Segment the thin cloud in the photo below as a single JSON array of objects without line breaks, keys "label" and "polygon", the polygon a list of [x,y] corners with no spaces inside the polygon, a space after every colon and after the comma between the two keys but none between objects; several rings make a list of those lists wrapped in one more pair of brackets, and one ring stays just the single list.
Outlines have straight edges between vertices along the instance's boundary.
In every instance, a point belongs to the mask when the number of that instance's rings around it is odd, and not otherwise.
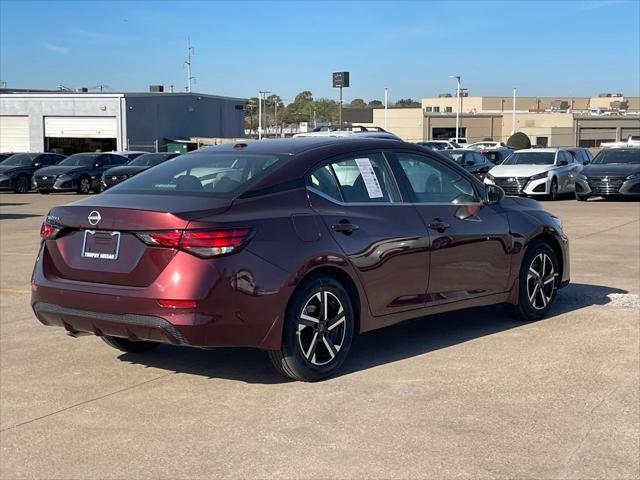
[{"label": "thin cloud", "polygon": [[61,54],[65,54],[69,53],[70,49],[66,47],[61,46],[49,43],[45,43],[44,46],[46,49],[54,53]]}]

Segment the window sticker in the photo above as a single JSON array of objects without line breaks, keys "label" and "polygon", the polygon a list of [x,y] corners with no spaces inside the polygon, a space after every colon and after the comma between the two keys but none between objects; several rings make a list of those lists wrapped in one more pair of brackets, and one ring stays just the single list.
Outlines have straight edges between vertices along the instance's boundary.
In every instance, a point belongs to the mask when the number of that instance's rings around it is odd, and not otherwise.
[{"label": "window sticker", "polygon": [[379,182],[375,174],[375,172],[372,166],[369,158],[356,158],[355,161],[362,176],[369,198],[380,198],[384,196]]}]

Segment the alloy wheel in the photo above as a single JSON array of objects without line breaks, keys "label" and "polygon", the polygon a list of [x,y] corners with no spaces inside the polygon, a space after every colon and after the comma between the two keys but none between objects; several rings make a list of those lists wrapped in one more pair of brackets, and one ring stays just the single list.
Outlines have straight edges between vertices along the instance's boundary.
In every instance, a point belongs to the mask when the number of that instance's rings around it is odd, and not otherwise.
[{"label": "alloy wheel", "polygon": [[91,185],[89,179],[83,177],[80,181],[79,189],[81,194],[87,194],[89,193],[91,189]]},{"label": "alloy wheel", "polygon": [[529,267],[527,278],[527,293],[531,306],[537,310],[542,310],[547,307],[552,297],[555,286],[555,279],[557,275],[555,271],[553,263],[550,257],[545,253],[541,253],[535,256]]},{"label": "alloy wheel", "polygon": [[19,177],[18,180],[16,190],[19,193],[27,193],[29,189],[30,185],[30,184],[29,180],[25,177]]},{"label": "alloy wheel", "polygon": [[333,361],[344,344],[346,328],[344,308],[338,297],[328,290],[321,290],[308,299],[298,318],[297,332],[298,344],[302,354],[306,360],[315,365],[325,365]]}]

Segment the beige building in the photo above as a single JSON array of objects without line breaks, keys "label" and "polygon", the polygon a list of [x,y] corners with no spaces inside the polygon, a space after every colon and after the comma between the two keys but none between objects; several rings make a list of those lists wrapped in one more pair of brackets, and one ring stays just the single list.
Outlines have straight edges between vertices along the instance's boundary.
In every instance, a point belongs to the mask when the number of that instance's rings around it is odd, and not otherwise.
[{"label": "beige building", "polygon": [[[514,131],[521,131],[528,135],[533,145],[548,146],[575,146],[596,147],[603,142],[625,140],[629,135],[640,133],[640,97],[611,96],[607,97],[521,97],[516,99],[515,128],[511,97],[463,97],[460,119],[460,137],[466,137],[469,143],[489,139],[506,141]],[[386,126],[388,130],[411,142],[455,137],[456,111],[456,98],[452,97],[422,98],[422,108],[392,109],[387,110]],[[385,127],[385,109],[375,109],[371,126]]]}]

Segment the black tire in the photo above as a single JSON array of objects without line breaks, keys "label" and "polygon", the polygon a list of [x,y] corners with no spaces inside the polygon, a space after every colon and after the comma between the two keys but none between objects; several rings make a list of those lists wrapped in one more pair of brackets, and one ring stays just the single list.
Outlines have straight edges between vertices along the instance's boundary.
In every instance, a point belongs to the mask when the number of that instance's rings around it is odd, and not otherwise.
[{"label": "black tire", "polygon": [[554,177],[552,180],[550,188],[550,192],[548,196],[548,200],[553,201],[557,200],[558,194],[558,186],[557,179]]},{"label": "black tire", "polygon": [[90,194],[92,189],[91,186],[91,179],[88,177],[82,177],[79,179],[79,183],[77,189],[77,193],[80,194],[86,194],[84,195]]},{"label": "black tire", "polygon": [[[511,306],[512,313],[522,321],[534,321],[545,317],[552,305],[556,297],[560,274],[557,257],[553,249],[546,242],[534,242],[528,247],[520,268],[519,279],[518,304]],[[530,277],[530,269],[539,270],[540,261],[537,259],[546,257],[553,267],[553,272],[548,272],[549,262],[542,268],[546,273],[539,282],[538,278]],[[539,287],[545,280],[549,282],[536,292],[536,283]],[[533,292],[533,302],[531,299]]]},{"label": "black tire", "polygon": [[31,187],[30,188],[30,183],[31,183],[28,177],[24,176],[19,176],[16,180],[15,188],[14,189],[15,193],[28,193]]},{"label": "black tire", "polygon": [[39,193],[43,195],[47,195],[51,192],[48,190],[38,190]]},{"label": "black tire", "polygon": [[101,339],[108,345],[120,351],[131,353],[141,353],[153,350],[159,346],[159,343],[144,341],[131,341],[127,339],[109,336],[102,336]]},{"label": "black tire", "polygon": [[[311,382],[323,379],[335,373],[343,363],[349,352],[353,340],[355,321],[351,299],[342,285],[332,277],[321,275],[309,279],[298,288],[292,297],[287,308],[283,329],[282,346],[280,350],[269,351],[269,357],[275,367],[282,375],[297,380]],[[327,306],[327,316],[323,313],[325,302]],[[310,347],[305,353],[306,346]]]},{"label": "black tire", "polygon": [[581,195],[576,193],[575,196],[576,200],[579,201],[588,201],[586,200],[590,197],[587,195]]}]

